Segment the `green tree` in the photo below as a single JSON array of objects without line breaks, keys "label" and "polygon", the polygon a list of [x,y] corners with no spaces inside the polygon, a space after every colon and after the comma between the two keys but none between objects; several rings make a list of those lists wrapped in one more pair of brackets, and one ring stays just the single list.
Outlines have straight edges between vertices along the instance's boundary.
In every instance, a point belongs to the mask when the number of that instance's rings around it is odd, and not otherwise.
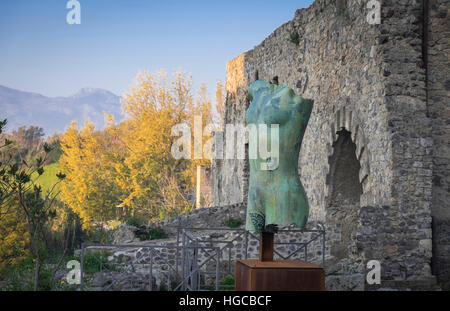
[{"label": "green tree", "polygon": [[[34,290],[38,290],[39,286],[41,263],[45,256],[44,248],[46,239],[46,231],[49,221],[56,216],[54,205],[57,194],[53,193],[56,183],[46,195],[42,195],[42,190],[40,186],[36,184],[37,179],[43,174],[47,156],[51,152],[51,148],[46,144],[43,145],[43,157],[37,157],[34,161],[29,163],[25,160],[18,162],[14,161],[11,148],[13,142],[5,138],[4,144],[0,145],[1,152],[0,173],[0,213],[3,221],[7,221],[15,215],[15,219],[20,221],[22,216],[25,225],[28,237],[27,246],[33,258],[34,264]],[[0,135],[7,121],[5,120],[0,123]],[[65,175],[58,173],[57,177],[61,180],[65,179]],[[36,177],[32,178],[36,171]],[[18,222],[15,226],[19,226]]]}]

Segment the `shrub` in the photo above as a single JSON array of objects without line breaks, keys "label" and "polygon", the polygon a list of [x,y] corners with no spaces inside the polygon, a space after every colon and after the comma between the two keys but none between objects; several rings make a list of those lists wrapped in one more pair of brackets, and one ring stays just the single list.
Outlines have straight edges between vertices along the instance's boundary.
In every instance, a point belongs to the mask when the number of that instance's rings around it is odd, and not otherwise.
[{"label": "shrub", "polygon": [[[107,251],[95,252],[89,252],[85,250],[84,259],[83,272],[87,274],[93,274],[100,271],[101,269],[101,265],[102,265],[106,266],[104,267],[108,269],[111,267],[107,267],[108,262],[108,258],[111,254],[111,253]],[[72,256],[66,259],[65,262],[69,262],[71,260],[76,260],[80,262],[81,264],[81,255],[76,255],[78,256]]]},{"label": "shrub", "polygon": [[243,225],[243,221],[241,219],[235,218],[230,218],[225,221],[225,225],[230,228],[237,228]]},{"label": "shrub", "polygon": [[298,46],[300,42],[300,38],[298,33],[295,31],[290,33],[290,41],[296,45]]},{"label": "shrub", "polygon": [[224,280],[219,283],[220,285],[220,289],[224,291],[233,291],[235,288],[235,281],[234,279],[230,277],[226,277],[225,280]]},{"label": "shrub", "polygon": [[156,227],[154,228],[149,228],[145,230],[140,230],[136,231],[136,235],[141,241],[148,240],[155,240],[168,238],[168,236],[164,230],[160,227]]},{"label": "shrub", "polygon": [[141,218],[137,216],[133,216],[129,218],[128,218],[126,222],[127,224],[131,226],[140,227],[144,225],[145,221]]}]

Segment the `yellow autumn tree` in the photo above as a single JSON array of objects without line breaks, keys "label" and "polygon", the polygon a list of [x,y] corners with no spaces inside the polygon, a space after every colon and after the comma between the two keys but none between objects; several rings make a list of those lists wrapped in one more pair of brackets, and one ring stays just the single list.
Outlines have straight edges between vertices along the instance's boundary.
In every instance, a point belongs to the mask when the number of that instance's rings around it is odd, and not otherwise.
[{"label": "yellow autumn tree", "polygon": [[154,74],[142,73],[137,76],[135,84],[123,98],[123,107],[128,119],[121,134],[128,149],[128,155],[123,163],[119,163],[116,167],[118,174],[118,182],[124,190],[129,190],[128,195],[124,199],[121,205],[131,207],[136,213],[141,214],[152,220],[163,218],[178,214],[192,208],[192,202],[186,199],[189,190],[193,188],[193,163],[188,159],[175,159],[171,153],[172,144],[178,137],[172,135],[172,129],[176,124],[187,123],[192,130],[194,115],[199,115],[205,122],[210,120],[210,102],[202,100],[206,93],[206,88],[202,87],[199,94],[199,100],[195,103],[191,93],[192,77],[177,71],[171,81],[164,72]]},{"label": "yellow autumn tree", "polygon": [[61,140],[62,155],[60,161],[62,168],[66,175],[65,181],[61,184],[61,200],[80,216],[83,221],[83,227],[89,228],[95,225],[99,225],[103,228],[107,221],[118,218],[117,206],[120,202],[121,188],[117,185],[114,166],[116,161],[120,161],[120,152],[118,152],[117,144],[107,132],[103,131],[95,131],[94,126],[87,121],[85,127],[79,131],[76,123],[72,123],[63,136]]},{"label": "yellow autumn tree", "polygon": [[[154,74],[139,73],[132,88],[122,97],[123,110],[126,115],[126,120],[115,126],[112,116],[107,116],[107,128],[103,131],[95,131],[93,126],[87,122],[84,129],[78,130],[75,124],[68,128],[61,141],[63,154],[60,161],[67,178],[62,187],[61,199],[84,219],[85,224],[103,223],[111,219],[123,219],[132,216],[141,217],[148,221],[153,221],[182,213],[193,208],[194,202],[188,198],[195,188],[196,165],[209,166],[209,159],[176,159],[172,154],[172,146],[179,137],[173,135],[172,129],[177,125],[184,124],[192,130],[196,119],[202,127],[211,122],[211,102],[208,96],[206,86],[202,85],[195,100],[191,93],[192,77],[179,71],[170,78],[162,71]],[[201,135],[200,139],[203,144],[209,137]],[[190,147],[192,156],[194,144],[192,135]]]}]

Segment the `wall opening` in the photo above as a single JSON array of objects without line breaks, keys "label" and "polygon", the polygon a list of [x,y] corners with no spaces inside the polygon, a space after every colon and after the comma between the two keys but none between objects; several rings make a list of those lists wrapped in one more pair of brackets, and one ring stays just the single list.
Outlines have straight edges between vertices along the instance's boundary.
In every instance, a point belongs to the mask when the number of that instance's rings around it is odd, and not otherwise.
[{"label": "wall opening", "polygon": [[362,185],[359,180],[359,172],[361,167],[356,155],[356,145],[352,140],[350,131],[343,129],[337,132],[338,138],[333,144],[333,152],[329,159],[329,163],[330,171],[327,177],[327,183],[329,187],[326,216],[329,229],[333,232],[334,240],[331,244],[331,255],[335,256],[340,259],[349,258],[356,254],[355,241],[353,236],[356,232],[357,224],[359,223],[358,214],[360,206],[360,197],[362,193]]},{"label": "wall opening", "polygon": [[338,138],[333,145],[333,153],[329,160],[330,168],[329,180],[330,190],[330,198],[329,205],[339,207],[337,206],[359,204],[362,191],[362,186],[359,180],[359,176],[360,164],[356,157],[356,147],[351,138],[351,133],[343,128],[342,130],[337,132]]}]

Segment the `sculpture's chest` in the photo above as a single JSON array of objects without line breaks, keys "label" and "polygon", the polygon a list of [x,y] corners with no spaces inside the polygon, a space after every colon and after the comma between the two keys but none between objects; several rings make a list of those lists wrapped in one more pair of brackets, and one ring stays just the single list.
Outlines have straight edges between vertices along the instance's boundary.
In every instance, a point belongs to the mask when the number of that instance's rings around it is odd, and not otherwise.
[{"label": "sculpture's chest", "polygon": [[272,97],[260,96],[262,97],[255,98],[250,105],[246,113],[246,120],[247,124],[265,124],[269,125],[273,124],[277,124],[281,125],[287,122],[292,116],[291,110],[280,106],[280,97]]}]

